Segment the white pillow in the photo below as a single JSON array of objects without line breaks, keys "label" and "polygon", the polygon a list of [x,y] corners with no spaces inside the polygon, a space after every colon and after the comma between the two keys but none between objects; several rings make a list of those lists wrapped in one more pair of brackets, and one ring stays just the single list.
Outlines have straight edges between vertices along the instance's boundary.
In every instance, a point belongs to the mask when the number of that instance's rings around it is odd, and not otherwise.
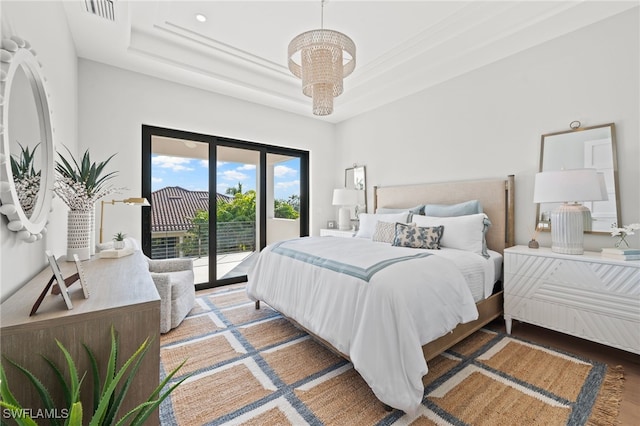
[{"label": "white pillow", "polygon": [[486,214],[480,213],[478,214],[450,217],[439,217],[414,215],[412,219],[418,226],[444,226],[444,231],[439,246],[474,252],[483,256],[483,249],[485,222]]},{"label": "white pillow", "polygon": [[373,214],[361,213],[359,216],[359,229],[355,237],[372,239],[378,221],[385,222],[407,222],[408,212],[402,212],[404,213],[386,214]]}]

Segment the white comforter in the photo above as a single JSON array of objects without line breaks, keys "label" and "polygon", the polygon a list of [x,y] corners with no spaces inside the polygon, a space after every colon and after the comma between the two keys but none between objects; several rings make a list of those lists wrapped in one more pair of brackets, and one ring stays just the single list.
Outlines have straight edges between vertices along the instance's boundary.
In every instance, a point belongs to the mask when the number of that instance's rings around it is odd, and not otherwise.
[{"label": "white comforter", "polygon": [[392,407],[411,413],[417,409],[423,397],[422,377],[428,372],[421,346],[449,332],[459,324],[477,319],[478,313],[472,296],[462,274],[452,261],[441,256],[430,255],[428,250],[401,248],[357,238],[348,239],[332,237],[308,237],[270,245],[263,250],[248,276],[247,293],[252,299],[263,301],[333,345],[337,350],[349,356],[354,366],[381,401]]}]

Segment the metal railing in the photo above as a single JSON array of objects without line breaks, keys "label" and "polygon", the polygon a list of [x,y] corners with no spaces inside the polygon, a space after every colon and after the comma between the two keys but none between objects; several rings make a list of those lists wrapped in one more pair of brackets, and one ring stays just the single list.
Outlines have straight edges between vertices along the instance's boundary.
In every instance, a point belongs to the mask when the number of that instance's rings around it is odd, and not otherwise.
[{"label": "metal railing", "polygon": [[[154,232],[152,236],[152,243],[151,254],[153,259],[162,259],[180,257],[205,257],[209,255],[209,224],[194,224],[193,228],[178,234],[174,232]],[[223,254],[247,251],[254,251],[256,247],[256,222],[221,222],[216,225],[217,237],[216,254]]]}]

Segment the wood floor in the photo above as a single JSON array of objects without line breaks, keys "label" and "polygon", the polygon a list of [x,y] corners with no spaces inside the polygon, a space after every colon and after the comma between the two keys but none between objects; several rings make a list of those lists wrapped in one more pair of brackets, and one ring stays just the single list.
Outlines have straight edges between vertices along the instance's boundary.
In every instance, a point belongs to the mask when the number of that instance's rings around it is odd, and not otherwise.
[{"label": "wood floor", "polygon": [[[525,323],[514,321],[512,331],[513,335],[544,345],[553,347],[597,361],[603,362],[611,366],[619,365],[623,366],[625,379],[619,417],[619,424],[623,426],[640,425],[640,355],[610,347]],[[497,331],[506,332],[503,319],[498,319],[489,324],[487,327]]]}]

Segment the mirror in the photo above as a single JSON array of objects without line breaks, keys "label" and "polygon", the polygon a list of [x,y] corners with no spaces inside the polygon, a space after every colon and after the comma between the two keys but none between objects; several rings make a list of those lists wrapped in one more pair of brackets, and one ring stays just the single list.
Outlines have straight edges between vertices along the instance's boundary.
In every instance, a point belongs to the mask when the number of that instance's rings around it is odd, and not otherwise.
[{"label": "mirror", "polygon": [[345,169],[345,189],[355,189],[360,191],[358,195],[358,205],[351,208],[351,220],[357,220],[360,213],[366,213],[367,209],[366,188],[366,181],[365,166],[358,166],[354,164],[354,167]]},{"label": "mirror", "polygon": [[0,127],[2,142],[0,181],[0,212],[9,218],[8,229],[17,232],[20,239],[31,242],[41,239],[46,230],[46,225],[51,207],[54,180],[53,165],[54,154],[50,113],[44,82],[40,66],[28,42],[15,36],[8,39],[3,39],[0,54],[0,73],[2,120]]},{"label": "mirror", "polygon": [[[607,124],[542,135],[540,162],[540,171],[547,171],[567,169],[594,168],[603,175],[608,199],[603,201],[587,202],[581,203],[590,210],[591,219],[585,219],[584,229],[586,233],[595,233],[600,234],[609,233],[612,226],[621,223],[616,148],[616,136],[614,123]],[[541,203],[537,205],[536,218],[536,228],[546,231],[550,230],[550,212],[557,207],[560,203]]]}]

